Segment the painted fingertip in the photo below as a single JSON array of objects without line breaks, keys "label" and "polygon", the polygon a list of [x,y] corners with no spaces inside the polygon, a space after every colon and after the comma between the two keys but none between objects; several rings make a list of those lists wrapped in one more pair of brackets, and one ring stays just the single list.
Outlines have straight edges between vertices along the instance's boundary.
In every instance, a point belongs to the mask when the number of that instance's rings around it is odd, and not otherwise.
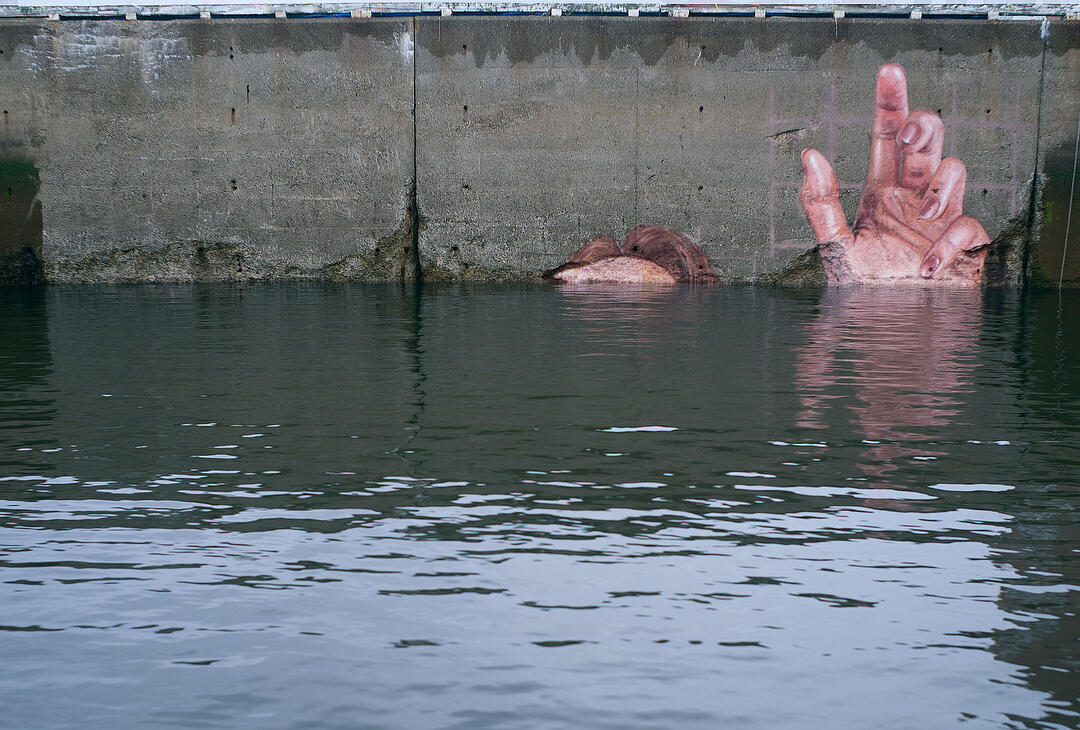
[{"label": "painted fingertip", "polygon": [[812,148],[808,148],[803,150],[801,157],[802,166],[804,175],[807,178],[820,176],[823,167],[822,163],[829,164],[824,159],[820,152]]},{"label": "painted fingertip", "polygon": [[937,196],[931,195],[925,198],[919,210],[919,217],[924,220],[928,220],[936,218],[940,212],[941,202]]},{"label": "painted fingertip", "polygon": [[932,277],[940,265],[940,261],[939,257],[933,254],[929,254],[923,261],[920,268],[920,276],[927,279]]},{"label": "painted fingertip", "polygon": [[903,69],[899,64],[889,63],[880,67],[877,73],[877,82],[875,95],[877,107],[896,112],[907,108],[906,76]]},{"label": "painted fingertip", "polygon": [[918,139],[921,130],[917,122],[910,122],[904,126],[899,136],[901,142],[906,145],[910,145]]},{"label": "painted fingertip", "polygon": [[880,66],[877,72],[878,79],[885,80],[905,80],[905,73],[902,65],[895,63],[887,63]]}]

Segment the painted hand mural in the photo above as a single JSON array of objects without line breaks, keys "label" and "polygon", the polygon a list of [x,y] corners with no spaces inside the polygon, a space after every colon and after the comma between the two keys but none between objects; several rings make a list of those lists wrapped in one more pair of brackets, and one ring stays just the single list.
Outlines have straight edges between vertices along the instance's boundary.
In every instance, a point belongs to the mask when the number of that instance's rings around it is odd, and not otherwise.
[{"label": "painted hand mural", "polygon": [[956,158],[942,158],[944,125],[939,116],[927,110],[908,111],[907,80],[901,65],[885,64],[877,72],[869,167],[852,231],[840,206],[838,180],[830,164],[818,150],[806,149],[802,154],[804,182],[799,196],[819,243],[828,281],[835,284],[874,283],[936,283],[969,286],[980,285],[989,237],[980,222],[961,213],[967,175],[964,164]]},{"label": "painted hand mural", "polygon": [[624,284],[692,282],[716,282],[719,277],[701,250],[686,236],[670,228],[656,225],[639,225],[630,231],[622,247],[614,239],[605,236],[592,239],[574,254],[568,262],[548,274],[547,278],[570,283],[613,283]]}]

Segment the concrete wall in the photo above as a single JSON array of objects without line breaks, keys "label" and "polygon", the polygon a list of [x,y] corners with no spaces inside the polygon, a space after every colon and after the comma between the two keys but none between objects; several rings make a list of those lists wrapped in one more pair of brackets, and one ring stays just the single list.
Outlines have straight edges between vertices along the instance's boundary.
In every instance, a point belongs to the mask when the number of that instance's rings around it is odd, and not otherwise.
[{"label": "concrete wall", "polygon": [[1051,24],[1048,35],[1042,101],[1040,108],[1040,185],[1033,223],[1030,268],[1031,280],[1038,284],[1049,283],[1056,284],[1060,277],[1065,283],[1080,284],[1080,186],[1074,194],[1069,231],[1069,255],[1063,259],[1069,204],[1076,161],[1076,143],[1080,130],[1080,22]]},{"label": "concrete wall", "polygon": [[[814,242],[797,198],[800,150],[814,145],[834,161],[852,215],[865,169],[875,69],[890,60],[907,68],[911,106],[939,110],[947,125],[946,151],[966,161],[970,177],[965,207],[996,239],[987,270],[993,281],[1057,280],[1080,95],[1080,23],[956,20],[766,18],[436,17],[423,18],[0,22],[0,177],[13,181],[0,211],[0,266],[16,279],[36,254],[48,281],[237,280],[253,278],[390,279],[525,278],[555,266],[593,235],[621,236],[641,221],[672,226],[695,238],[726,279],[782,280]],[[1079,244],[1065,277],[1080,282]]]},{"label": "concrete wall", "polygon": [[236,279],[274,277],[399,277],[403,265],[410,276],[412,236],[410,205],[413,158],[411,20],[366,21],[274,20],[144,22],[102,21],[67,22],[9,21],[0,24],[0,96],[3,106],[3,158],[33,162],[40,180],[44,275],[51,281]]}]

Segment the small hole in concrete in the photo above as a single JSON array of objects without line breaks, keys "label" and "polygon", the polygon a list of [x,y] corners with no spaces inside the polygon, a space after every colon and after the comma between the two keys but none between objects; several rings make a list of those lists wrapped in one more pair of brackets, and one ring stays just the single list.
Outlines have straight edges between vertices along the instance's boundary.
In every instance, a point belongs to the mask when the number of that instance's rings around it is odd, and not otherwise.
[{"label": "small hole in concrete", "polygon": [[990,115],[991,111],[990,109],[986,109],[986,114]]},{"label": "small hole in concrete", "polygon": [[704,108],[703,106],[699,106],[699,113],[702,113]]},{"label": "small hole in concrete", "polygon": [[982,191],[982,195],[985,196],[988,194],[988,189],[983,189]]},{"label": "small hole in concrete", "polygon": [[697,189],[699,192],[703,191],[703,186],[701,186],[699,185]]},{"label": "small hole in concrete", "polygon": [[463,50],[463,51],[467,52],[467,44],[463,44],[462,48]]},{"label": "small hole in concrete", "polygon": [[455,245],[451,246],[451,251],[456,253],[457,252],[459,251],[459,247]]},{"label": "small hole in concrete", "polygon": [[230,183],[231,190],[235,191],[238,190],[237,182],[236,179],[232,179],[231,178]]},{"label": "small hole in concrete", "polygon": [[236,123],[236,110],[235,108],[231,108],[231,124],[235,125]]},{"label": "small hole in concrete", "polygon": [[468,105],[464,105],[463,107],[463,111],[468,111]]},{"label": "small hole in concrete", "polygon": [[463,184],[462,189],[466,191],[470,190],[470,186],[467,184]]}]

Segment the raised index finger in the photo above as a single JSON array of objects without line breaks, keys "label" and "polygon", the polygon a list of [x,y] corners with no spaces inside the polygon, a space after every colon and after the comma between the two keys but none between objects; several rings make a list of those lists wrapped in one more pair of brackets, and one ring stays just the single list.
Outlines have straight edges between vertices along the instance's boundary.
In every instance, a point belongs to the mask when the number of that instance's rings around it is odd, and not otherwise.
[{"label": "raised index finger", "polygon": [[890,63],[880,67],[877,73],[875,96],[875,104],[872,127],[870,159],[867,177],[867,186],[877,188],[886,185],[895,185],[900,164],[900,151],[896,143],[896,138],[901,125],[908,115],[908,102],[906,76],[902,67],[898,64]]}]

